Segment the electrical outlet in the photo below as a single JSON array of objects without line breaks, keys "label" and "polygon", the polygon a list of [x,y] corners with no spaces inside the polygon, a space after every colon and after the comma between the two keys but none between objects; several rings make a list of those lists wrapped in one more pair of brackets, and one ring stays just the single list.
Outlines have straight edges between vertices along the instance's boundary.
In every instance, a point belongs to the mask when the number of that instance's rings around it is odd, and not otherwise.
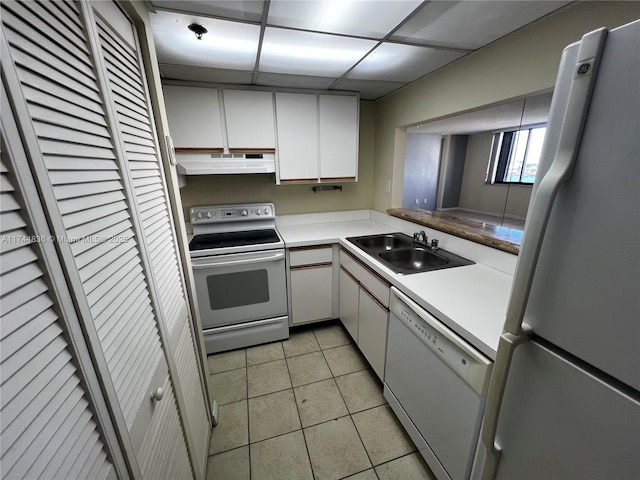
[{"label": "electrical outlet", "polygon": [[418,205],[419,205],[419,200],[417,197],[415,200],[415,204]]},{"label": "electrical outlet", "polygon": [[385,191],[386,193],[390,193],[391,189],[391,180],[386,180],[385,185]]}]

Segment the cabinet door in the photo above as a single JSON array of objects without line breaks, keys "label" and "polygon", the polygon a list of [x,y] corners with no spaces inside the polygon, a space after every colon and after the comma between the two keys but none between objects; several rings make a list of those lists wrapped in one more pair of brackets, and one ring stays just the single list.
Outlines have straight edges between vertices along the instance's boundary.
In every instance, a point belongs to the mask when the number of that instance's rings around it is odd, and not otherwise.
[{"label": "cabinet door", "polygon": [[224,90],[224,106],[229,148],[241,150],[246,149],[275,149],[275,130],[273,100],[273,92],[236,90]]},{"label": "cabinet door", "polygon": [[291,320],[292,324],[298,324],[327,319],[332,318],[332,301],[333,297],[332,292],[332,266],[314,266],[310,267],[292,267],[291,272]]},{"label": "cabinet door", "polygon": [[[101,386],[111,406],[110,415],[118,429],[118,437],[134,477],[151,478],[163,474],[175,478],[204,477],[206,445],[199,458],[192,443],[208,440],[208,428],[196,439],[189,422],[208,424],[202,386],[198,377],[194,386],[176,374],[175,353],[168,341],[168,329],[187,321],[180,310],[171,310],[184,292],[169,282],[175,261],[160,245],[167,228],[163,212],[166,199],[155,140],[154,123],[150,113],[135,31],[118,6],[110,2],[67,3],[63,2],[11,3],[12,15],[7,15],[3,4],[3,24],[8,23],[13,37],[1,64],[16,105],[22,105],[16,114],[53,235],[59,239],[57,246],[66,280],[92,354],[92,362],[101,377]],[[190,387],[188,392],[200,408],[188,419],[183,385]],[[23,18],[47,18],[47,22],[23,26]],[[163,387],[164,395],[152,400],[149,393]],[[161,272],[157,272],[148,258],[156,255]],[[23,56],[23,45],[29,45],[30,58]]]},{"label": "cabinet door", "polygon": [[370,293],[365,288],[360,288],[359,299],[359,316],[358,345],[361,351],[367,359],[380,379],[384,381],[384,369],[386,353],[386,344],[388,317],[388,310]]},{"label": "cabinet door", "polygon": [[189,148],[218,149],[224,147],[220,109],[217,89],[209,88],[174,86],[164,86],[163,90],[167,117],[173,142],[176,148]]},{"label": "cabinet door", "polygon": [[[28,171],[27,159],[20,147],[20,139],[16,126],[10,121],[11,110],[2,84],[2,159],[0,163],[0,219],[0,280],[2,291],[0,350],[2,354],[0,361],[0,420],[2,424],[2,447],[1,458],[3,478],[127,478],[126,464],[116,442],[113,426],[105,423],[104,400],[96,404],[93,398],[100,393],[98,378],[90,363],[82,335],[55,251],[54,242],[35,243],[32,238],[49,239],[46,217],[40,207],[35,187],[25,192],[22,185],[31,183],[30,174],[13,170],[13,165],[20,165]],[[105,433],[111,433],[112,441],[110,446]],[[3,7],[3,18],[11,17]]]},{"label": "cabinet door", "polygon": [[319,95],[319,121],[320,143],[320,176],[322,180],[339,179],[357,179],[358,149],[358,101],[356,96]]},{"label": "cabinet door", "polygon": [[353,339],[357,344],[358,338],[358,324],[359,302],[359,284],[351,274],[341,267],[340,270],[340,288],[339,286],[340,295],[339,299],[340,311],[339,315],[341,321]]},{"label": "cabinet door", "polygon": [[[129,43],[122,38],[129,20],[109,2],[98,2],[96,6],[105,18],[120,26],[118,33],[103,20],[97,20],[102,57],[110,67],[107,71],[107,85],[116,118],[115,126],[122,137],[127,170],[131,172],[132,199],[139,222],[140,240],[147,255],[146,273],[152,280],[150,284],[157,322],[170,355],[167,359],[172,373],[171,384],[161,407],[163,421],[172,422],[176,436],[180,434],[180,423],[172,416],[177,413],[175,407],[164,406],[178,402],[184,412],[184,427],[197,459],[198,470],[204,472],[206,467],[207,445],[209,436],[206,397],[197,367],[196,348],[189,324],[188,306],[178,259],[177,246],[170,213],[164,179],[155,141],[152,117],[147,96],[145,79],[141,69],[132,69],[127,60],[139,58],[135,42]],[[149,466],[158,464],[164,458],[169,465],[185,467],[184,457],[171,458],[168,452],[154,450],[150,458],[157,457]],[[162,376],[153,383],[158,386],[168,383]],[[140,119],[134,125],[128,120],[136,116]],[[125,90],[128,98],[136,99],[135,103],[128,102],[124,95]],[[174,446],[171,450],[171,455],[180,450]],[[133,27],[129,22],[130,33],[133,39]]]},{"label": "cabinet door", "polygon": [[283,93],[277,92],[276,97],[276,109],[279,165],[279,176],[281,181],[316,180],[319,176],[318,153],[318,127],[317,96],[313,94],[305,94]]}]

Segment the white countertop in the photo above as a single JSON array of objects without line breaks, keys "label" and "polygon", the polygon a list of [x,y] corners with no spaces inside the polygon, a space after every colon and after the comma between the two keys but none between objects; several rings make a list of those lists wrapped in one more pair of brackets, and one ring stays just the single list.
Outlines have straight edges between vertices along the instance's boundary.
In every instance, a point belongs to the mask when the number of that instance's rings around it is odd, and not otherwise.
[{"label": "white countertop", "polygon": [[[407,275],[397,274],[346,240],[347,237],[399,231],[391,226],[356,215],[339,221],[328,221],[331,217],[318,217],[323,221],[310,224],[314,219],[312,215],[289,222],[286,218],[278,223],[277,228],[287,247],[293,247],[327,243],[338,243],[365,263],[447,326],[494,361],[504,320],[513,276],[479,262],[474,265]],[[453,252],[478,262],[476,258],[460,251]]]}]

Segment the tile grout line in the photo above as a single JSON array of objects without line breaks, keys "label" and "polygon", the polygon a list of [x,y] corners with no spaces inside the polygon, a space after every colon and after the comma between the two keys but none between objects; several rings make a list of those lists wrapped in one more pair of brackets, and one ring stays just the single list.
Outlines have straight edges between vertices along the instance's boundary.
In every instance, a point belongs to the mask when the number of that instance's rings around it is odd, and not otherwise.
[{"label": "tile grout line", "polygon": [[[375,470],[373,463],[360,434],[356,426],[351,413],[342,392],[339,387],[335,379],[336,377],[324,354],[324,350],[321,346],[321,351],[329,368],[341,398],[347,409],[348,416],[359,438],[366,455],[368,459],[375,476],[378,478],[377,472]],[[346,477],[342,477],[343,479],[360,473],[369,470],[368,468],[361,471],[357,472],[351,474]],[[347,334],[349,339],[353,340],[349,333],[345,333]],[[340,376],[347,375],[351,373],[357,373],[355,372],[351,372]],[[349,343],[346,345],[355,345],[355,343]],[[331,347],[334,348],[339,348],[337,347]]]},{"label": "tile grout line", "polygon": [[[368,458],[370,466],[360,471],[349,474],[346,478],[372,469],[375,478],[379,478],[376,468],[399,459],[412,455],[415,451],[404,454],[376,465],[374,465],[370,454],[365,445],[361,434],[354,421],[354,415],[381,407],[385,404],[371,406],[355,412],[351,412],[341,389],[336,379],[368,370],[369,374],[373,374],[370,364],[364,359],[364,368],[350,372],[336,375],[332,369],[324,351],[349,345],[356,346],[355,342],[343,327],[344,336],[348,342],[344,344],[326,347],[321,346],[315,329],[309,329],[319,349],[288,356],[282,342],[278,342],[283,357],[249,365],[247,350],[251,347],[244,348],[244,367],[220,371],[215,374],[228,372],[245,368],[245,382],[247,407],[247,428],[248,466],[250,479],[253,477],[251,458],[252,445],[296,432],[302,431],[307,459],[314,479],[315,473],[310,454],[308,442],[304,430],[310,428],[344,418],[349,417]],[[251,427],[249,411],[249,401],[254,398],[259,398],[288,390],[290,388],[292,392],[300,428],[253,442],[250,436]],[[303,426],[300,407],[295,389],[327,381],[330,378],[338,390],[339,395],[346,408],[347,414],[307,426]],[[287,371],[290,387],[263,394],[249,398],[249,366],[257,366],[275,362],[284,360]],[[331,377],[295,386],[293,384],[293,379],[288,359],[311,354],[319,351],[326,363]],[[220,452],[207,457],[210,457],[242,448],[243,445]]]}]

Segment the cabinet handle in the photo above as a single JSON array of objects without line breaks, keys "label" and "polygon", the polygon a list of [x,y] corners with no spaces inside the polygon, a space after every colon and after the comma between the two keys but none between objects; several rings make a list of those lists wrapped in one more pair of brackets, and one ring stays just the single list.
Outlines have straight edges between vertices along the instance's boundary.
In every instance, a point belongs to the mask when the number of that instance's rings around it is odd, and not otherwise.
[{"label": "cabinet handle", "polygon": [[158,388],[151,392],[151,399],[154,401],[159,401],[163,398],[164,394],[164,391],[162,387],[158,387]]},{"label": "cabinet handle", "polygon": [[373,300],[374,300],[379,307],[388,313],[390,312],[389,308],[385,305],[369,290],[361,283],[360,282],[360,286],[362,290],[363,291]]},{"label": "cabinet handle", "polygon": [[321,263],[316,263],[312,264],[300,265],[291,266],[290,269],[292,271],[302,270],[306,269],[323,268],[332,267],[332,262],[325,262]]},{"label": "cabinet handle", "polygon": [[355,282],[359,284],[360,284],[359,280],[347,269],[342,265],[340,265],[340,270],[342,271]]},{"label": "cabinet handle", "polygon": [[369,273],[375,277],[387,287],[391,287],[393,285],[379,274],[373,270],[362,261],[354,256],[354,255],[343,247],[340,247],[340,253],[344,252],[347,256],[362,267]]}]

